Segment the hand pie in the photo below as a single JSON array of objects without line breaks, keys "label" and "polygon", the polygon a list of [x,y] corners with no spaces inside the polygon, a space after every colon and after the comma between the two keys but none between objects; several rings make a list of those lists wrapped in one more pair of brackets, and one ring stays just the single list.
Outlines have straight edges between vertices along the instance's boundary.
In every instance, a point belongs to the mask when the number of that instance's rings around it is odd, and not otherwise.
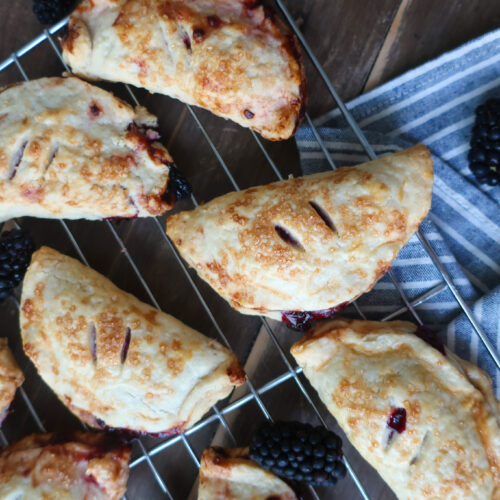
[{"label": "hand pie", "polygon": [[417,146],[362,165],[287,180],[224,195],[189,212],[183,212],[169,217],[166,230],[189,265],[237,310],[243,313],[264,315],[287,322],[291,326],[302,326],[310,320],[328,317],[339,307],[371,289],[376,282],[390,267],[394,259],[416,230],[430,208],[433,176],[431,155],[425,146]]},{"label": "hand pie", "polygon": [[98,219],[108,217],[142,217],[162,214],[173,205],[169,172],[172,168],[172,160],[166,149],[157,140],[160,136],[155,130],[157,119],[141,107],[134,108],[107,92],[73,77],[65,78],[46,78],[17,84],[0,89],[0,220],[21,216],[75,219]]},{"label": "hand pie", "polygon": [[16,390],[24,382],[24,378],[23,374],[17,365],[9,348],[6,338],[0,338],[0,426],[7,415],[8,409],[14,397]]},{"label": "hand pie", "polygon": [[426,337],[416,325],[403,321],[377,322],[338,319],[318,325],[292,347],[291,352],[322,400],[361,454],[380,474],[401,500],[436,499],[471,500],[491,500],[500,498],[500,405],[493,395],[491,380],[484,372],[436,345],[432,346],[419,337]]},{"label": "hand pie", "polygon": [[125,493],[129,470],[128,466],[131,450],[129,446],[114,442],[107,435],[78,432],[70,433],[34,434],[0,450],[0,498],[5,499],[35,500],[40,499],[65,500],[119,500]]},{"label": "hand pie", "polygon": [[106,278],[75,260],[44,246],[33,254],[32,261],[25,276],[22,294],[20,323],[24,349],[35,365],[42,377],[69,409],[89,425],[99,428],[119,428],[141,433],[156,434],[165,436],[182,432],[202,417],[215,402],[229,395],[234,386],[244,383],[245,376],[235,356],[221,345],[197,332],[170,316],[151,307],[117,288]]},{"label": "hand pie", "polygon": [[232,449],[226,449],[214,447],[204,451],[201,460],[198,500],[297,500],[296,494],[285,482],[270,472],[264,469],[248,458],[248,448]]},{"label": "hand pie", "polygon": [[218,115],[260,132],[266,139],[279,140],[288,138],[296,131],[305,102],[305,75],[296,39],[270,11],[252,0],[191,0],[187,1],[163,0],[84,0],[70,17],[68,34],[62,42],[64,59],[74,73],[88,78],[125,82],[205,108]]}]

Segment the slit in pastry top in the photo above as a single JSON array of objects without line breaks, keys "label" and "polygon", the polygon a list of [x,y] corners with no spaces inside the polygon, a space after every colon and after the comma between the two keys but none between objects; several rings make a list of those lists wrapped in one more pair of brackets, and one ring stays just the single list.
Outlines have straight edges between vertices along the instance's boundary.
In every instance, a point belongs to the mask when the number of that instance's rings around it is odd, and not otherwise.
[{"label": "slit in pastry top", "polygon": [[229,394],[234,386],[241,385],[246,379],[235,355],[213,340],[190,328],[171,316],[155,309],[116,287],[108,279],[77,261],[45,246],[34,253],[23,283],[20,323],[24,349],[35,365],[42,377],[66,406],[86,423],[93,427],[167,436],[184,431],[201,418],[212,405]]},{"label": "slit in pastry top", "polygon": [[247,0],[193,0],[180,2],[175,0],[83,0],[70,17],[67,36],[62,42],[63,57],[74,73],[88,78],[124,82],[179,99],[186,103],[203,107],[220,116],[257,131],[270,140],[288,139],[295,131],[302,116],[306,97],[304,68],[296,38],[272,12],[269,8]]},{"label": "slit in pastry top", "polygon": [[110,93],[73,77],[61,78],[44,78],[0,88],[0,221],[22,216],[75,219],[98,219],[110,217],[140,217],[161,215],[173,206],[176,188],[170,181],[170,172],[173,168],[172,158],[158,140],[157,119],[141,107],[134,108]]},{"label": "slit in pastry top", "polygon": [[421,145],[360,165],[274,183],[224,195],[196,208],[168,217],[167,232],[188,264],[238,311],[248,314],[261,314],[300,327],[317,318],[327,318],[344,305],[370,289],[390,267],[397,254],[415,232],[430,208],[433,179],[432,158],[427,148]]},{"label": "slit in pastry top", "polygon": [[402,321],[383,322],[337,319],[315,325],[304,338],[292,346],[291,353],[325,405],[343,429],[347,437],[365,459],[373,466],[401,500],[450,499],[475,500],[498,500],[500,493],[500,403],[495,397],[491,380],[484,371],[440,347],[429,331],[424,337],[416,324]]}]

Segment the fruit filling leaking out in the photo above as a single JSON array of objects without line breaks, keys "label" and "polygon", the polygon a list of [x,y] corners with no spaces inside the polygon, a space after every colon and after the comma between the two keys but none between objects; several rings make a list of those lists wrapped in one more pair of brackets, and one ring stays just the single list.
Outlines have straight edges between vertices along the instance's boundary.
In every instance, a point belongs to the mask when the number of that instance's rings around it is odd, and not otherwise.
[{"label": "fruit filling leaking out", "polygon": [[417,336],[423,340],[428,344],[446,356],[444,345],[436,335],[426,328],[420,325],[419,325],[414,333]]},{"label": "fruit filling leaking out", "polygon": [[406,423],[407,419],[406,414],[406,408],[393,408],[386,422],[387,426],[391,429],[387,437],[387,445],[392,441],[396,432],[400,434],[406,430]]},{"label": "fruit filling leaking out", "polygon": [[403,432],[406,430],[406,408],[394,408],[391,412],[387,420],[387,425],[392,429],[401,434]]},{"label": "fruit filling leaking out", "polygon": [[[129,124],[127,129],[129,133],[136,135],[147,150],[151,158],[157,158],[169,167],[169,179],[167,188],[161,198],[168,203],[172,203],[187,198],[191,195],[192,188],[189,182],[177,168],[169,161],[165,159],[163,151],[154,146],[154,142],[159,141],[161,137],[158,131],[155,129],[137,125],[133,122]],[[120,217],[113,217],[112,220],[118,220],[123,219]],[[129,218],[136,218],[137,216]]]},{"label": "fruit filling leaking out", "polygon": [[345,302],[329,309],[313,311],[282,311],[282,321],[288,326],[297,330],[305,330],[315,321],[323,319],[332,319],[336,313],[343,309],[349,302]]}]

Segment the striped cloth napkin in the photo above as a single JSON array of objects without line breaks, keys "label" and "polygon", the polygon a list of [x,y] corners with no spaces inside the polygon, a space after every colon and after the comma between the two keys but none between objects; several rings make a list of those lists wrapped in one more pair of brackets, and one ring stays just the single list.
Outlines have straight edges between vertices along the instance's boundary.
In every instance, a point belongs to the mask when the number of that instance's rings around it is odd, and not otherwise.
[{"label": "striped cloth napkin", "polygon": [[[407,73],[351,101],[347,106],[379,156],[420,143],[425,143],[434,155],[435,180],[431,213],[423,223],[422,230],[452,277],[461,294],[471,307],[494,347],[498,350],[500,343],[500,187],[481,186],[476,183],[468,167],[467,155],[475,108],[489,97],[500,97],[500,30],[496,30]],[[424,323],[437,332],[450,349],[486,370],[494,381],[496,392],[500,397],[500,372],[447,287],[415,308]],[[396,279],[401,282],[406,295],[413,300],[439,286],[444,280],[415,236],[401,252],[392,268]],[[369,159],[338,110],[333,110],[314,121],[336,165],[352,165]],[[381,319],[403,306],[402,300],[389,277],[385,276],[371,292],[360,297],[357,303],[370,319]],[[326,170],[330,167],[310,128],[302,127],[296,135],[304,175]]]}]

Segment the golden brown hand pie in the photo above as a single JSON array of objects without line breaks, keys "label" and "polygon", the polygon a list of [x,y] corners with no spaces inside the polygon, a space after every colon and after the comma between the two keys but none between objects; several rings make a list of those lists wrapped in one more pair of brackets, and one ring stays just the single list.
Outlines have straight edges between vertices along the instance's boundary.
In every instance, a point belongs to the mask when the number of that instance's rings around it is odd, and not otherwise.
[{"label": "golden brown hand pie", "polygon": [[390,267],[397,254],[415,232],[430,208],[433,176],[431,155],[425,146],[417,146],[362,165],[278,182],[224,195],[192,211],[179,213],[168,218],[167,232],[189,265],[238,311],[247,314],[260,314],[285,321],[292,326],[299,326],[311,319],[329,317],[336,308],[351,301],[370,289]]},{"label": "golden brown hand pie", "polygon": [[100,428],[122,428],[142,433],[171,435],[185,430],[202,417],[215,402],[229,395],[234,386],[245,382],[245,376],[235,356],[221,345],[190,328],[171,316],[159,311],[117,288],[108,279],[77,261],[44,246],[34,254],[23,283],[20,322],[24,348],[45,381],[68,407],[73,412],[89,425]]},{"label": "golden brown hand pie", "polygon": [[198,500],[297,500],[296,494],[286,483],[272,473],[264,469],[248,458],[248,448],[232,449],[225,449],[217,447],[213,447],[204,451],[201,460]]},{"label": "golden brown hand pie", "polygon": [[326,406],[344,430],[348,438],[361,454],[380,474],[401,500],[439,499],[460,500],[499,500],[500,494],[500,405],[493,395],[491,380],[483,371],[457,357],[437,344],[429,345],[425,340],[429,335],[414,324],[400,321],[378,322],[338,319],[318,325],[292,347],[291,352]]},{"label": "golden brown hand pie", "polygon": [[31,435],[14,444],[0,450],[0,498],[7,499],[38,500],[42,499],[61,500],[119,500],[125,493],[129,470],[128,465],[131,451],[129,446],[113,441],[109,435],[78,432],[66,433],[38,434]]},{"label": "golden brown hand pie", "polygon": [[24,377],[15,360],[8,346],[7,339],[5,338],[0,338],[0,426],[7,415],[8,409],[15,395],[17,389],[24,381]]},{"label": "golden brown hand pie", "polygon": [[21,216],[75,219],[98,219],[108,217],[142,217],[162,214],[173,205],[169,176],[172,160],[166,149],[158,142],[157,119],[141,107],[134,108],[107,92],[73,77],[65,78],[47,78],[21,83],[0,89],[0,220]]},{"label": "golden brown hand pie", "polygon": [[88,78],[124,82],[179,99],[184,102],[203,107],[218,115],[260,132],[266,139],[277,140],[289,138],[296,131],[305,102],[305,76],[296,39],[270,11],[252,0],[84,0],[70,17],[68,35],[63,41],[63,57],[74,73]]}]

